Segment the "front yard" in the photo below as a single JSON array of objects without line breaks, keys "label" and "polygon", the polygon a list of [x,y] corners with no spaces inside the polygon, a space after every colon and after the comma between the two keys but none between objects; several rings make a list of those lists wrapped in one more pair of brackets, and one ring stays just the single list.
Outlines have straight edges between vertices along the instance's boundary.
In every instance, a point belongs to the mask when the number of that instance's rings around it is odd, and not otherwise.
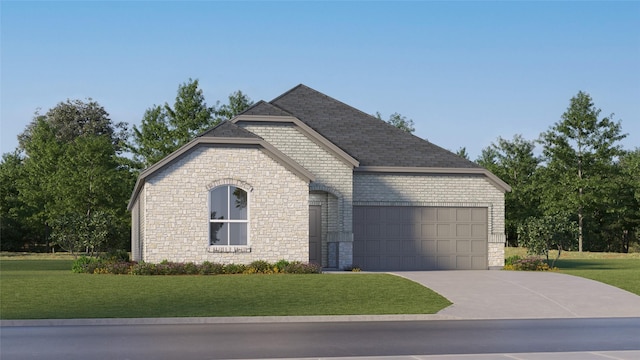
[{"label": "front yard", "polygon": [[[568,252],[564,251],[555,265],[559,272],[591,279],[598,281],[626,290],[635,294],[640,295],[640,253],[634,253],[624,254],[620,253]],[[505,258],[513,255],[526,256],[526,249],[522,248],[505,248]],[[550,254],[550,258],[554,258],[558,254],[553,251]]]},{"label": "front yard", "polygon": [[246,275],[168,276],[99,275],[77,274],[70,272],[72,260],[47,259],[28,257],[11,257],[3,256],[0,260],[0,319],[116,318],[169,317],[275,316],[382,314],[433,314],[450,305],[448,300],[418,284],[402,278],[385,274],[361,274],[353,273],[298,275]]}]

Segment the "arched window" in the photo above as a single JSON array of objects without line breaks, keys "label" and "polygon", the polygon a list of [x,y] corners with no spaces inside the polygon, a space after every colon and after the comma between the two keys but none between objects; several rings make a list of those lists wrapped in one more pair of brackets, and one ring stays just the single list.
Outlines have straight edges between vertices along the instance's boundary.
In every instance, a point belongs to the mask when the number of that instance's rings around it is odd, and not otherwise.
[{"label": "arched window", "polygon": [[238,187],[231,185],[222,185],[210,190],[210,237],[209,244],[223,246],[246,246],[248,242],[248,195],[246,191]]}]

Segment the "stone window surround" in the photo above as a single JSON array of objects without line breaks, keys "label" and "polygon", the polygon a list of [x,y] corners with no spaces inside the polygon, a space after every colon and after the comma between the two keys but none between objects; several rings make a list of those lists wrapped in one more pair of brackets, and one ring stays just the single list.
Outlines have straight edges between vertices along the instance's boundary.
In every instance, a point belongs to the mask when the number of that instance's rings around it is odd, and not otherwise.
[{"label": "stone window surround", "polygon": [[[208,246],[207,251],[210,253],[251,253],[251,246],[250,217],[250,209],[247,205],[247,245],[210,245],[210,231],[207,241]],[[241,180],[230,178],[225,178],[223,179],[219,179],[207,184],[206,191],[210,193],[215,188],[223,186],[234,186],[243,190],[247,193],[247,202],[249,205],[251,194],[253,191],[253,186]],[[207,222],[207,226],[208,228],[211,221],[209,218]],[[210,202],[210,196],[208,196],[206,201]]]}]

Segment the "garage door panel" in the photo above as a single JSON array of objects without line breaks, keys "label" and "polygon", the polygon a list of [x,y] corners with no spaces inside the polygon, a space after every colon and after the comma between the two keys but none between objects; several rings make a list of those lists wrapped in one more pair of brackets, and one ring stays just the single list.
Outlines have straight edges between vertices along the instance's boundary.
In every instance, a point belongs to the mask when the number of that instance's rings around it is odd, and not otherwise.
[{"label": "garage door panel", "polygon": [[456,230],[455,233],[456,238],[462,237],[469,238],[471,235],[471,225],[469,224],[456,224],[455,227]]},{"label": "garage door panel", "polygon": [[456,247],[455,251],[459,254],[461,253],[463,254],[467,254],[471,252],[471,242],[468,240],[455,240]]},{"label": "garage door panel", "polygon": [[471,219],[471,210],[469,209],[456,209],[455,211],[456,217],[456,221],[459,222],[469,222]]},{"label": "garage door panel", "polygon": [[354,263],[366,270],[402,270],[463,269],[487,269],[487,208],[465,208],[354,206]]},{"label": "garage door panel", "polygon": [[421,218],[420,222],[424,223],[429,222],[433,223],[437,222],[437,210],[436,208],[432,208],[422,207],[420,210]]},{"label": "garage door panel", "polygon": [[476,222],[485,223],[487,220],[487,209],[485,208],[475,208],[471,209],[471,221]]},{"label": "garage door panel", "polygon": [[471,259],[471,268],[469,269],[475,269],[486,268],[486,257],[484,256],[472,256]]},{"label": "garage door panel", "polygon": [[421,254],[426,256],[430,254],[436,254],[436,241],[434,240],[422,240],[421,243]]},{"label": "garage door panel", "polygon": [[470,229],[471,227],[471,232],[470,236],[473,238],[478,238],[485,239],[487,236],[487,228],[486,224],[471,224]]},{"label": "garage door panel", "polygon": [[455,268],[461,270],[467,270],[472,269],[471,260],[472,259],[468,256],[455,256],[456,264]]},{"label": "garage door panel", "polygon": [[439,238],[450,238],[451,234],[451,228],[450,230],[451,225],[449,223],[441,224],[440,223],[436,225],[436,236]]}]

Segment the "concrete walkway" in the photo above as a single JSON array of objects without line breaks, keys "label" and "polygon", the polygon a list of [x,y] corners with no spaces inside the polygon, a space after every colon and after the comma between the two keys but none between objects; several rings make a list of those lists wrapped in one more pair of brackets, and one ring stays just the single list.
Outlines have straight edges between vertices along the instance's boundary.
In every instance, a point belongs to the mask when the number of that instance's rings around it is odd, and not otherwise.
[{"label": "concrete walkway", "polygon": [[640,317],[640,296],[599,282],[569,275],[551,272],[491,271],[427,271],[423,272],[396,272],[395,274],[417,282],[437,292],[455,304],[441,311],[437,315],[458,319],[524,319],[547,318],[586,318],[609,317]]}]

